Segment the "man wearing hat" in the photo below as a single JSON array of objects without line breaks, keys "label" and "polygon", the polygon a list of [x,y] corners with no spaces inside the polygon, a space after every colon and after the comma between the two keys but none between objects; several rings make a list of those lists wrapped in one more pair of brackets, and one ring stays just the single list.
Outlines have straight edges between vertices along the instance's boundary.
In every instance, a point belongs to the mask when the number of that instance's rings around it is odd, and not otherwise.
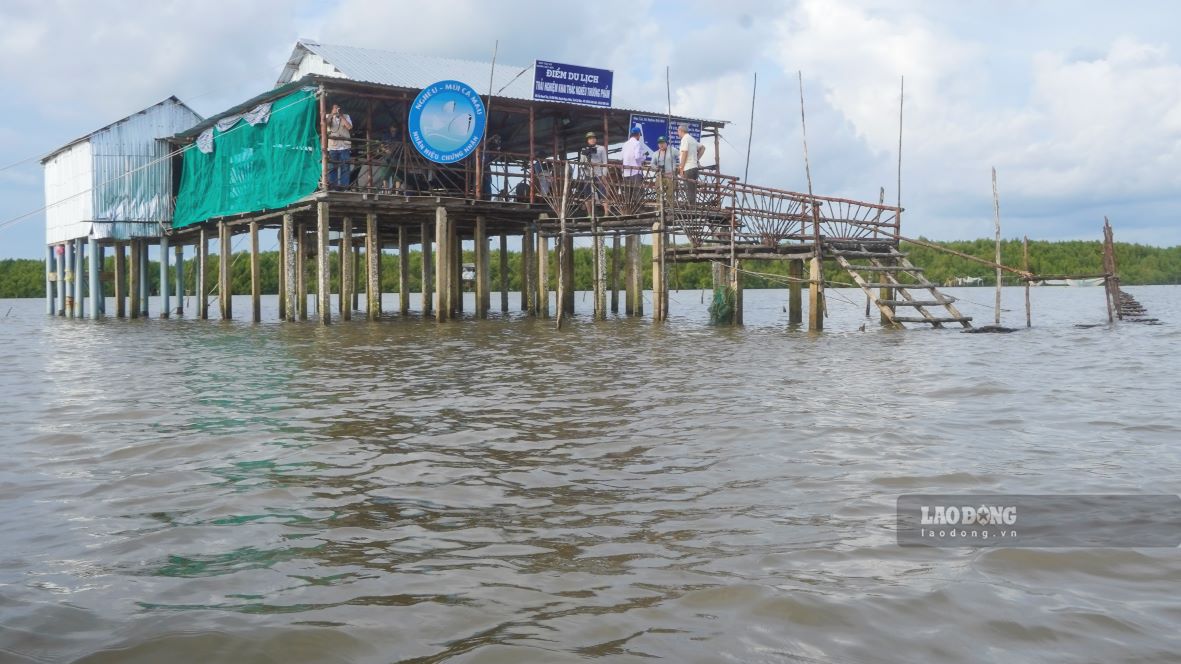
[{"label": "man wearing hat", "polygon": [[667,137],[661,135],[658,139],[658,149],[652,156],[652,167],[656,169],[659,185],[666,198],[666,205],[672,207],[675,201],[675,192],[677,165],[677,153],[669,147]]},{"label": "man wearing hat", "polygon": [[642,167],[650,155],[650,151],[642,140],[642,128],[637,124],[631,129],[629,138],[625,143],[622,149],[623,179],[623,192],[624,200],[638,202],[642,194],[643,174]]},{"label": "man wearing hat", "polygon": [[587,216],[592,216],[594,202],[598,200],[602,205],[604,215],[609,215],[609,209],[606,197],[605,180],[606,176],[607,152],[604,146],[597,144],[597,133],[591,131],[586,133],[586,140],[587,144],[580,152],[579,162],[585,165],[580,169],[585,180],[584,191]]}]

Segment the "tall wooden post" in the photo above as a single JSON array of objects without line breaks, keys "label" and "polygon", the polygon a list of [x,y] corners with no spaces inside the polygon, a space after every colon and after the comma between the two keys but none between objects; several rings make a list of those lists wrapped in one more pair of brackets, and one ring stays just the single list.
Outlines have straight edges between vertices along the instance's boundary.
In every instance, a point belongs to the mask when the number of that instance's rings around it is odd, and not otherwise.
[{"label": "tall wooden post", "polygon": [[115,318],[125,318],[128,313],[126,306],[126,300],[128,300],[128,261],[126,247],[123,242],[115,242]]},{"label": "tall wooden post", "polygon": [[354,241],[351,245],[352,249],[350,258],[352,266],[352,279],[350,282],[351,306],[352,311],[359,311],[359,295],[360,289],[358,285],[357,276],[360,269],[361,245]]},{"label": "tall wooden post", "polygon": [[320,201],[317,205],[317,286],[318,312],[321,324],[327,324],[331,322],[330,263],[329,258],[329,228],[330,220],[328,203]]},{"label": "tall wooden post", "polygon": [[342,222],[342,230],[338,253],[340,265],[339,304],[341,318],[346,321],[351,320],[352,303],[355,281],[352,239],[352,218],[345,216]]},{"label": "tall wooden post", "polygon": [[538,233],[537,238],[537,263],[538,267],[537,280],[538,315],[544,318],[548,318],[550,314],[549,305],[549,243],[548,238]]},{"label": "tall wooden post", "polygon": [[308,230],[304,222],[299,222],[296,227],[297,233],[296,244],[295,277],[297,296],[296,311],[299,320],[308,320],[308,300],[307,267],[306,261],[308,253]]},{"label": "tall wooden post", "polygon": [[610,256],[609,277],[610,303],[610,311],[617,314],[619,310],[619,305],[620,249],[620,238],[617,232],[612,238],[612,247]]},{"label": "tall wooden post", "polygon": [[442,322],[449,319],[452,311],[451,304],[452,289],[450,285],[452,271],[449,261],[449,257],[454,251],[454,245],[451,239],[446,209],[440,205],[436,210],[435,233],[436,254],[435,261],[435,284],[438,295],[435,308],[436,320]]},{"label": "tall wooden post", "polygon": [[232,228],[223,220],[219,225],[220,236],[219,247],[219,290],[221,306],[221,320],[232,320],[232,314]]},{"label": "tall wooden post", "polygon": [[532,291],[533,271],[533,262],[532,258],[534,250],[533,239],[533,230],[531,225],[526,225],[522,236],[521,253],[520,294],[521,298],[520,307],[522,311],[535,312]]},{"label": "tall wooden post", "polygon": [[432,255],[432,237],[435,230],[430,222],[423,222],[421,226],[421,307],[424,318],[431,315],[435,290],[433,280],[434,261]]},{"label": "tall wooden post", "polygon": [[809,331],[819,331],[823,329],[824,311],[824,298],[822,284],[822,258],[818,255],[810,259],[809,282]]},{"label": "tall wooden post", "polygon": [[409,228],[401,224],[398,229],[399,301],[399,310],[401,315],[405,316],[409,314],[410,306],[410,255]]},{"label": "tall wooden post", "polygon": [[140,263],[142,259],[142,253],[140,250],[140,240],[130,240],[129,245],[129,267],[128,265],[129,279],[128,287],[129,295],[129,314],[132,319],[138,318],[140,314]]},{"label": "tall wooden post", "polygon": [[285,302],[284,313],[284,321],[294,322],[299,316],[298,297],[298,281],[296,273],[297,265],[301,262],[295,257],[300,248],[295,238],[296,228],[293,216],[286,213],[283,217],[282,231],[284,239],[282,244],[285,254],[282,264],[284,275],[284,288],[280,295],[281,300]]},{"label": "tall wooden post", "polygon": [[159,243],[159,288],[161,305],[160,308],[160,318],[166,319],[170,317],[171,311],[170,302],[171,292],[169,287],[170,269],[170,263],[169,241],[166,236],[161,236]]},{"label": "tall wooden post", "polygon": [[490,296],[488,278],[488,246],[486,234],[486,222],[484,216],[476,216],[474,236],[475,288],[475,310],[478,318],[487,318],[490,302]]},{"label": "tall wooden post", "polygon": [[453,238],[453,252],[450,257],[451,261],[452,271],[450,284],[452,289],[451,299],[453,316],[459,316],[464,312],[463,281],[462,277],[463,269],[463,238],[456,222],[449,222],[448,226]]},{"label": "tall wooden post", "polygon": [[797,324],[802,322],[802,293],[803,263],[803,259],[793,259],[788,261],[789,289],[789,303],[788,307],[790,324]]},{"label": "tall wooden post", "polygon": [[509,287],[507,234],[502,232],[499,236],[499,272],[501,303],[501,311],[507,313],[509,309],[509,300],[508,295]]},{"label": "tall wooden post", "polygon": [[100,277],[100,269],[102,258],[97,239],[92,236],[86,240],[87,246],[87,279],[89,303],[89,317],[95,321],[101,317],[103,300]]},{"label": "tall wooden post", "polygon": [[741,262],[735,258],[732,261],[730,272],[730,285],[734,294],[734,310],[732,318],[732,326],[743,326],[743,284],[741,268]]},{"label": "tall wooden post", "polygon": [[[1030,285],[1029,279],[1025,279],[1024,292],[1026,321],[1027,329],[1031,327]],[[1027,274],[1029,271],[1029,246],[1028,235],[1023,237],[1023,269]]]},{"label": "tall wooden post", "polygon": [[643,311],[642,302],[643,274],[640,257],[639,235],[628,235],[625,240],[624,263],[624,286],[625,292],[624,313],[628,316],[641,316]]},{"label": "tall wooden post", "polygon": [[[374,321],[379,320],[382,312],[382,304],[381,265],[383,249],[378,227],[378,219],[376,213],[368,213],[366,217],[366,277],[367,313],[368,319]],[[399,226],[399,253],[403,252],[406,239],[406,226]],[[401,310],[404,315],[408,307],[407,294],[403,291],[401,295]]]},{"label": "tall wooden post", "polygon": [[[202,224],[199,231],[199,238],[197,254],[197,262],[196,295],[199,318],[205,320],[209,316],[207,295],[208,291],[208,262],[209,242],[207,225]],[[122,248],[118,251],[122,255]]]},{"label": "tall wooden post", "polygon": [[[149,314],[150,285],[149,272],[150,263],[149,256],[149,243],[146,239],[141,241],[140,248],[141,253],[140,272],[140,315],[147,318]],[[80,309],[77,315],[81,315]]]},{"label": "tall wooden post", "polygon": [[592,240],[592,252],[593,264],[592,268],[593,280],[592,286],[594,303],[593,312],[595,320],[605,320],[607,311],[606,282],[606,247],[601,226],[597,221],[593,221],[592,226],[594,233]]},{"label": "tall wooden post", "polygon": [[560,253],[559,269],[564,283],[564,291],[561,295],[559,307],[566,316],[573,316],[575,308],[575,296],[576,286],[574,280],[574,254],[573,237],[568,235],[560,240],[562,247]]},{"label": "tall wooden post", "polygon": [[261,322],[261,274],[259,254],[258,221],[251,221],[249,225],[250,243],[251,300],[252,304],[252,322]]},{"label": "tall wooden post", "polygon": [[184,249],[183,244],[178,243],[174,248],[175,255],[174,260],[174,287],[176,302],[174,313],[178,316],[183,316],[184,312],[184,298],[185,294],[184,279]]},{"label": "tall wooden post", "polygon": [[287,245],[287,229],[289,225],[289,215],[283,215],[283,224],[277,234],[278,249],[277,282],[278,316],[281,321],[287,321],[287,264],[289,260],[289,251]]}]

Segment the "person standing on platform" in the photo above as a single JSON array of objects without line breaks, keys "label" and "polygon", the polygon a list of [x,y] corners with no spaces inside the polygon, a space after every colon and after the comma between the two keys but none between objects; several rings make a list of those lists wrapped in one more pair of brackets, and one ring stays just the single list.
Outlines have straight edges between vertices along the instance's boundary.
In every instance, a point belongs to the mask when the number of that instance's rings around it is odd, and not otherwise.
[{"label": "person standing on platform", "polygon": [[623,181],[622,195],[624,200],[632,204],[638,203],[642,199],[643,183],[643,165],[650,155],[650,151],[641,139],[642,129],[637,125],[631,130],[629,139],[625,143],[622,149]]},{"label": "person standing on platform", "polygon": [[607,152],[605,147],[597,143],[597,134],[593,131],[586,134],[586,144],[580,152],[581,172],[586,181],[584,194],[586,198],[585,203],[587,215],[591,217],[595,200],[601,202],[604,216],[610,216],[609,207],[606,196],[607,158]]},{"label": "person standing on platform", "polygon": [[686,179],[686,199],[689,206],[696,206],[697,179],[699,175],[700,165],[699,159],[704,154],[705,148],[689,133],[687,124],[682,124],[677,127],[680,140],[679,174]]},{"label": "person standing on platform", "polygon": [[670,208],[674,206],[675,200],[677,165],[678,161],[676,152],[671,149],[665,136],[659,136],[658,141],[658,150],[652,154],[652,167],[656,169],[660,189],[665,197],[665,205]]},{"label": "person standing on platform", "polygon": [[328,154],[329,166],[327,183],[329,188],[338,188],[342,189],[348,187],[351,168],[350,160],[351,154],[351,132],[353,125],[350,116],[342,111],[338,104],[334,104],[330,113],[326,114],[325,118],[328,135]]}]

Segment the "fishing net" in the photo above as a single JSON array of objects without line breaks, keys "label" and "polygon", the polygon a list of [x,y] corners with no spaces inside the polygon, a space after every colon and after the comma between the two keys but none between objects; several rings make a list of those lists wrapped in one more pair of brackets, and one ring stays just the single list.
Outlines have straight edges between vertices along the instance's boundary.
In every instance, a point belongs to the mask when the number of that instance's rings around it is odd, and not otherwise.
[{"label": "fishing net", "polygon": [[321,170],[320,140],[318,135],[317,104],[313,90],[300,90],[272,102],[269,117],[264,120],[244,116],[233,123],[221,121],[211,129],[212,149],[206,153],[209,144],[185,150],[173,227],[182,227],[215,217],[280,208],[300,199],[316,190],[319,185]]},{"label": "fishing net", "polygon": [[715,288],[712,301],[709,307],[710,321],[713,324],[730,324],[733,322],[735,310],[735,293],[733,288]]}]

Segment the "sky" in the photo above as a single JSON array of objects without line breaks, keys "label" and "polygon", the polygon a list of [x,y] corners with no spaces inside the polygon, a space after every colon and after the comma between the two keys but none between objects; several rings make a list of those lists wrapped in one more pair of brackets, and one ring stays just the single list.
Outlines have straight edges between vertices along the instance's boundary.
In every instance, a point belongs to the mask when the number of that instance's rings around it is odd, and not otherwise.
[{"label": "sky", "polygon": [[[813,184],[817,193],[875,201],[882,186],[889,202],[898,197],[899,91],[905,76],[902,140],[903,235],[942,239],[989,237],[993,232],[991,169],[997,168],[1003,235],[1036,239],[1099,239],[1104,215],[1111,217],[1119,241],[1166,246],[1181,244],[1181,35],[1181,3],[1160,2],[836,0],[677,2],[635,0],[574,3],[524,0],[431,2],[158,0],[150,3],[4,0],[0,8],[0,180],[0,258],[41,257],[44,250],[44,214],[6,223],[45,205],[40,157],[82,135],[175,94],[202,115],[211,115],[271,88],[297,39],[488,61],[498,41],[498,63],[524,67],[539,59],[613,69],[616,99],[658,110],[665,107],[667,66],[674,114],[728,120],[720,157],[723,172],[741,174],[750,142],[750,182],[785,189],[806,191],[797,72],[801,73]],[[753,76],[758,73],[753,126],[750,120]]]}]

